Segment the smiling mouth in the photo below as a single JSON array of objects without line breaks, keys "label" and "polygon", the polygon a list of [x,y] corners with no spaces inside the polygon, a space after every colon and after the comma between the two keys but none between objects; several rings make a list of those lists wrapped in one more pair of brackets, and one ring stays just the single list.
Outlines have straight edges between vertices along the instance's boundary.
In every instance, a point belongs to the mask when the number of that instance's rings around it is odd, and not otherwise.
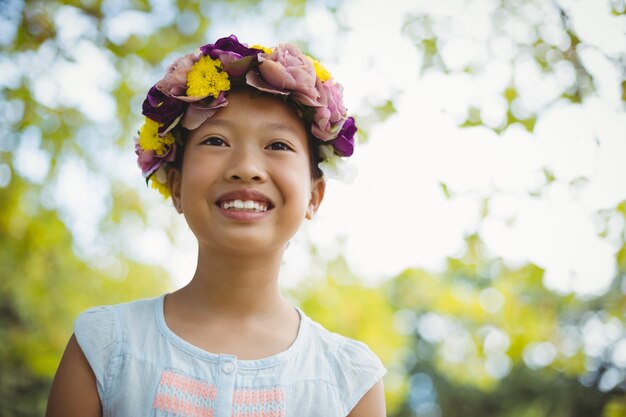
[{"label": "smiling mouth", "polygon": [[245,200],[236,199],[234,200],[228,200],[220,201],[218,205],[223,209],[227,210],[236,211],[259,212],[265,212],[271,208],[268,203],[263,201]]}]

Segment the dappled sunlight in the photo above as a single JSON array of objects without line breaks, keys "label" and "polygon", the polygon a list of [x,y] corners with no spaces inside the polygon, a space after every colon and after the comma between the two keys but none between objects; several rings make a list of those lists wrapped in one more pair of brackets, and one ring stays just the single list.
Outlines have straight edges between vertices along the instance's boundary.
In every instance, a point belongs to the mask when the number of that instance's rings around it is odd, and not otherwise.
[{"label": "dappled sunlight", "polygon": [[286,250],[280,280],[288,298],[329,329],[366,342],[384,362],[388,414],[395,417],[502,416],[620,416],[625,414],[626,366],[626,109],[626,3],[622,0],[449,0],[394,1],[384,7],[376,0],[189,1],[125,2],[103,0],[77,2],[8,0],[0,8],[0,252],[0,344],[1,416],[42,415],[49,384],[77,314],[88,307],[151,296],[179,287],[191,279],[196,263],[197,242],[170,202],[148,187],[136,167],[132,139],[141,123],[140,110],[146,91],[174,58],[216,38],[234,33],[244,42],[272,45],[289,40],[320,59],[345,88],[345,104],[357,119],[359,144],[348,168],[359,173],[348,184],[329,179],[324,201],[316,217],[301,228]]}]

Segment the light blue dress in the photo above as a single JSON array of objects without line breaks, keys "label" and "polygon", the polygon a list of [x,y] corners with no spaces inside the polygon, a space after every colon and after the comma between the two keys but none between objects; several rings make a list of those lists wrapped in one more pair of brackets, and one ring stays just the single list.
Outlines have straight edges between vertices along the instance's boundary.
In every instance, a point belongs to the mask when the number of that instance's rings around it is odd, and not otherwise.
[{"label": "light blue dress", "polygon": [[278,354],[258,360],[239,360],[234,355],[209,353],[181,339],[167,327],[163,316],[163,296],[111,306],[93,308],[80,314],[75,323],[75,336],[96,377],[97,387],[105,417],[167,416],[175,417],[345,417],[362,397],[387,372],[377,357],[365,344],[328,331],[299,310],[301,321],[296,339],[288,349]]}]

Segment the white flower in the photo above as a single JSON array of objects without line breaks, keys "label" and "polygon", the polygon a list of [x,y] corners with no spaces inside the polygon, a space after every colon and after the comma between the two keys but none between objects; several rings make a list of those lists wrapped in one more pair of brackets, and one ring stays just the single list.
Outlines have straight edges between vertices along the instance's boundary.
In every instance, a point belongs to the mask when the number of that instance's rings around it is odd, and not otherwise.
[{"label": "white flower", "polygon": [[340,180],[350,185],[354,180],[357,174],[357,170],[355,166],[348,162],[347,158],[343,158],[335,154],[333,146],[329,144],[319,145],[319,151],[322,161],[318,165],[326,178]]}]

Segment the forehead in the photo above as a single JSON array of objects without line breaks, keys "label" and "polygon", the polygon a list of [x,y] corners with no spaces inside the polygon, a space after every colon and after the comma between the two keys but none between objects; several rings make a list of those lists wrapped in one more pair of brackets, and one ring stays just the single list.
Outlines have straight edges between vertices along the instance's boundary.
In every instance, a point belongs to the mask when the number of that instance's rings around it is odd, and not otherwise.
[{"label": "forehead", "polygon": [[251,129],[256,131],[262,129],[294,134],[305,140],[307,139],[306,126],[293,107],[287,104],[280,98],[275,96],[264,94],[259,95],[257,90],[243,89],[236,89],[227,95],[228,104],[208,119],[196,130],[201,132],[205,128],[219,126],[240,130]]}]

